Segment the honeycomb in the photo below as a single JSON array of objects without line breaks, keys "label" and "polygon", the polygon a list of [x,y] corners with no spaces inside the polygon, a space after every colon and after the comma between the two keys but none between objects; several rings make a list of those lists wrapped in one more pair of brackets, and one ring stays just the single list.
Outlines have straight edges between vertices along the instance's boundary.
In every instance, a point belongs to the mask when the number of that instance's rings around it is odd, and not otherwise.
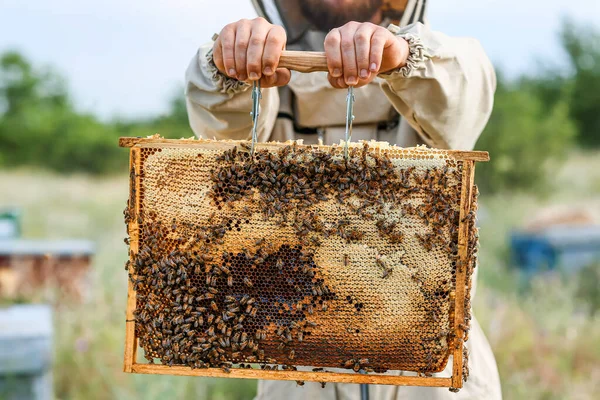
[{"label": "honeycomb", "polygon": [[[317,371],[335,367],[363,373],[381,373],[391,370],[413,371],[426,376],[443,370],[455,348],[459,349],[467,338],[457,338],[454,324],[456,271],[464,266],[458,261],[462,161],[446,151],[421,148],[406,149],[366,142],[352,146],[347,160],[341,146],[303,146],[296,143],[273,143],[258,145],[253,157],[246,142],[180,141],[176,144],[138,143],[139,157],[130,170],[130,197],[124,213],[132,246],[126,268],[136,293],[135,334],[149,362],[203,368],[251,368],[295,370],[299,366],[311,366]],[[467,279],[463,331],[467,331],[470,318],[470,280],[476,260],[477,233],[474,221],[477,192],[475,188],[470,212],[464,219],[470,236],[466,268]],[[464,378],[468,376],[465,347]]]}]

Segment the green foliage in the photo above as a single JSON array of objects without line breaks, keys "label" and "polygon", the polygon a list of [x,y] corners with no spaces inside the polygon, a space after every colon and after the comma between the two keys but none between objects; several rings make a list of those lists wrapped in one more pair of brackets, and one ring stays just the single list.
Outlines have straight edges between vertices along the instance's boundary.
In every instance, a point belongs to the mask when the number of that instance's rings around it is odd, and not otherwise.
[{"label": "green foliage", "polygon": [[492,162],[478,165],[477,181],[481,188],[487,192],[496,192],[508,189],[543,189],[547,183],[547,167],[565,156],[576,133],[576,129],[568,114],[568,107],[564,100],[558,99],[551,108],[547,108],[539,97],[528,90],[522,90],[522,86],[507,84],[500,76],[498,88],[496,92],[494,110],[488,124],[477,145],[479,149],[490,151]]},{"label": "green foliage", "polygon": [[570,62],[574,72],[572,79],[572,88],[569,100],[571,115],[576,122],[579,132],[579,139],[582,145],[587,146],[600,147],[600,31],[589,25],[577,25],[572,20],[566,19],[563,24],[560,34],[562,45],[569,57]]},{"label": "green foliage", "polygon": [[77,113],[73,108],[63,78],[51,71],[36,70],[19,53],[7,52],[0,59],[0,102],[1,106],[0,123],[0,164],[9,166],[28,165],[42,166],[62,172],[79,171],[94,173],[104,173],[126,168],[126,154],[117,148],[117,132],[91,115]]},{"label": "green foliage", "polygon": [[24,165],[39,166],[61,172],[83,172],[99,174],[126,170],[128,161],[127,152],[117,146],[119,136],[147,136],[157,132],[166,137],[190,137],[192,133],[188,124],[185,103],[180,90],[171,102],[171,109],[167,115],[143,121],[104,123],[92,115],[77,112],[73,106],[63,79],[57,73],[47,70],[35,69],[23,56],[15,52],[8,52],[0,56],[0,166],[19,166]]}]

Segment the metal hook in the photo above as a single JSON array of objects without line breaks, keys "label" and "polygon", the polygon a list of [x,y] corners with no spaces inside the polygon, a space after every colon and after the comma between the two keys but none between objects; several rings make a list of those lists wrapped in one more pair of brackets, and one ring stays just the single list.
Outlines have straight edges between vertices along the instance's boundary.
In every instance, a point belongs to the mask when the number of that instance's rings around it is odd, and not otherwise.
[{"label": "metal hook", "polygon": [[261,81],[257,80],[253,81],[252,92],[252,110],[250,113],[253,121],[251,150],[250,152],[252,157],[254,156],[255,146],[258,140],[257,136],[258,134],[258,128],[257,130],[258,123],[259,111],[260,99],[262,98],[260,82]]},{"label": "metal hook", "polygon": [[351,140],[352,132],[352,126],[354,118],[353,110],[355,101],[354,90],[353,86],[348,86],[348,92],[346,100],[347,104],[346,112],[347,110],[346,120],[345,141],[344,152],[344,156],[347,161],[348,157],[348,145]]}]

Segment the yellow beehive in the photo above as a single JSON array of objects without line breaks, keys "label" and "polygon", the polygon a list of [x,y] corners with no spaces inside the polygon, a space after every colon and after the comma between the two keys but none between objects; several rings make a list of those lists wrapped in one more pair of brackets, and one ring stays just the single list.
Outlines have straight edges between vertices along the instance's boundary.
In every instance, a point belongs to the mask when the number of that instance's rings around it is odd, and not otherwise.
[{"label": "yellow beehive", "polygon": [[[130,238],[129,291],[125,361],[125,372],[309,381],[459,387],[469,374],[464,349],[470,317],[469,294],[477,244],[475,218],[477,190],[473,183],[475,161],[488,161],[487,153],[397,147],[378,142],[351,144],[347,159],[341,146],[305,146],[294,143],[259,143],[252,158],[248,142],[195,140],[167,140],[153,137],[145,139],[121,138],[121,146],[130,148],[130,196],[125,213]],[[453,355],[452,377],[430,377],[444,368]],[[143,348],[148,364],[135,362],[137,346]],[[418,376],[399,376],[382,373],[397,370],[418,372]]]}]

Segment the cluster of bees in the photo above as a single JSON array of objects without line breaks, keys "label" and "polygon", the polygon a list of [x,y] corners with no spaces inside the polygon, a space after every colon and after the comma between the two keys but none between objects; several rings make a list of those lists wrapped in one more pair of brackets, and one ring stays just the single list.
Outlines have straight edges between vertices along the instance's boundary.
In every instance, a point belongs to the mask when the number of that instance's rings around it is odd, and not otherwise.
[{"label": "cluster of bees", "polygon": [[[136,334],[148,360],[153,363],[156,358],[166,365],[183,364],[195,368],[219,367],[228,372],[235,362],[247,367],[251,363],[260,363],[263,369],[278,369],[273,364],[283,364],[286,368],[296,368],[291,365],[295,357],[294,343],[301,343],[317,324],[305,319],[305,315],[327,310],[327,301],[337,297],[317,275],[318,271],[311,253],[301,248],[285,246],[275,249],[258,239],[253,250],[243,249],[238,253],[223,252],[217,257],[210,255],[209,249],[212,243],[218,244],[223,238],[223,224],[218,222],[201,226],[190,224],[164,226],[151,211],[142,224],[140,249],[126,264],[137,295],[137,306],[134,313],[136,321]],[[278,359],[267,357],[263,346],[269,334],[270,345],[276,337]],[[178,236],[175,240],[175,249],[171,251],[168,244],[176,230]],[[268,326],[276,327],[269,333]]]},{"label": "cluster of bees", "polygon": [[[126,263],[137,294],[136,333],[150,363],[157,359],[166,365],[182,364],[196,368],[219,367],[227,371],[236,363],[240,369],[259,363],[263,369],[294,369],[298,344],[303,342],[316,325],[306,318],[315,312],[327,312],[329,301],[338,297],[319,276],[319,267],[313,262],[314,251],[329,236],[338,236],[349,243],[362,241],[364,233],[341,214],[337,221],[325,221],[313,207],[316,203],[334,200],[366,220],[374,221],[379,234],[393,245],[401,245],[407,239],[399,223],[384,217],[390,208],[401,209],[403,214],[421,219],[430,231],[415,236],[425,251],[441,249],[449,255],[458,268],[462,268],[457,255],[460,185],[461,167],[456,163],[422,172],[413,167],[398,169],[386,153],[369,147],[366,142],[362,148],[354,147],[346,160],[338,147],[326,150],[288,145],[277,151],[257,150],[252,158],[246,145],[222,152],[217,158],[217,167],[211,171],[212,187],[209,193],[216,207],[233,207],[236,202],[249,202],[262,213],[265,221],[275,217],[279,225],[292,227],[300,244],[276,246],[259,238],[251,249],[242,248],[238,253],[217,250],[230,230],[229,219],[213,212],[202,224],[159,221],[155,213],[134,216],[129,206],[136,197],[133,191],[125,213],[126,223],[136,220],[140,226],[140,250]],[[440,343],[427,357],[430,363],[450,345],[463,346],[463,340],[456,340],[449,329],[432,339]],[[340,361],[337,366],[355,371],[384,372],[384,366],[373,369],[367,358],[354,357]],[[386,279],[394,272],[384,256],[378,255],[375,260],[381,278]],[[441,294],[425,284],[424,278],[415,273],[411,276],[429,299]],[[472,211],[466,218],[472,236],[469,259],[475,259],[476,230]],[[467,333],[470,316],[470,300],[467,295],[466,318],[460,328]],[[423,200],[417,204],[404,201],[418,194]],[[349,254],[343,254],[343,264],[348,267],[352,263]],[[249,218],[254,212],[243,206],[242,216]],[[441,317],[432,306],[431,317],[435,322]],[[462,376],[468,377],[467,362]],[[364,307],[361,303],[355,307],[358,312]],[[474,268],[474,260],[467,268]]]}]

